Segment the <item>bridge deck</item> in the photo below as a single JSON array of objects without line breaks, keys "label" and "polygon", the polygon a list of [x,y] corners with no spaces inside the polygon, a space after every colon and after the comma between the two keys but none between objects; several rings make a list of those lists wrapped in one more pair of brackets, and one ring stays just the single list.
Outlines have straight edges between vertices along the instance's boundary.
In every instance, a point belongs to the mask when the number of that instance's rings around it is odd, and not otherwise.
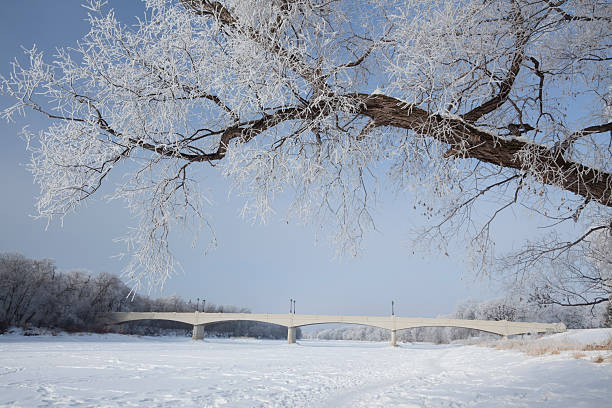
[{"label": "bridge deck", "polygon": [[117,312],[104,315],[104,322],[108,324],[117,324],[131,321],[146,320],[165,320],[182,322],[196,326],[225,321],[254,321],[275,324],[292,328],[316,324],[334,323],[357,324],[378,327],[394,331],[411,328],[422,327],[458,327],[485,331],[505,336],[517,334],[548,332],[562,332],[566,330],[564,323],[544,323],[474,320],[435,318],[411,318],[392,316],[346,316],[291,314],[262,314],[240,313],[211,313],[195,312],[187,313],[165,312]]}]

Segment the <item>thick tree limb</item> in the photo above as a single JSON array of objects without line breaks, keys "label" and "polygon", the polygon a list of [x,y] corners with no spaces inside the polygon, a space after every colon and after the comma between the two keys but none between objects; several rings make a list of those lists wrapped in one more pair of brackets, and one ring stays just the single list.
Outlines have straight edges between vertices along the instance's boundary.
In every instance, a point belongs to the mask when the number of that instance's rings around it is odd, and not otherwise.
[{"label": "thick tree limb", "polygon": [[[608,172],[565,159],[552,148],[519,139],[506,139],[483,130],[456,117],[445,117],[430,114],[426,111],[417,107],[409,106],[396,98],[379,94],[358,94],[353,96],[361,103],[362,108],[359,113],[370,118],[374,126],[389,126],[413,131],[450,145],[452,149],[462,151],[466,157],[503,167],[529,172],[544,184],[553,185],[612,208],[612,175]],[[311,106],[307,108],[286,108],[264,116],[241,127],[230,127],[223,132],[217,151],[209,154],[184,154],[165,147],[164,150],[152,145],[135,142],[144,148],[157,153],[199,162],[221,160],[225,155],[229,142],[239,137],[241,142],[247,142],[264,131],[286,121],[312,119],[321,113],[321,108]],[[530,151],[534,161],[526,162],[519,153],[526,150]]]},{"label": "thick tree limb", "polygon": [[[293,53],[284,48],[278,41],[272,40],[266,35],[263,36],[252,27],[240,27],[239,22],[226,7],[217,1],[199,0],[181,0],[182,4],[188,9],[199,15],[211,17],[215,18],[222,24],[232,30],[241,30],[253,40],[257,42],[262,47],[286,60],[290,65],[292,70],[310,83],[314,90],[321,92],[327,92],[329,90],[324,80],[323,74],[317,69],[312,68]],[[288,4],[283,4],[281,10],[286,11]]]},{"label": "thick tree limb", "polygon": [[222,23],[226,25],[234,25],[237,21],[225,7],[225,6],[217,1],[197,0],[180,0],[183,5],[198,15],[207,16],[211,16],[218,19]]},{"label": "thick tree limb", "polygon": [[556,2],[548,1],[550,9],[554,10],[561,16],[563,20],[568,21],[588,21],[586,22],[595,21],[605,21],[609,22],[612,21],[609,17],[603,16],[581,16],[573,15],[563,10],[560,6],[567,2],[564,0]]},{"label": "thick tree limb", "polygon": [[525,55],[525,46],[529,40],[529,36],[524,30],[522,26],[523,21],[520,10],[516,10],[515,15],[517,27],[515,49],[510,68],[506,77],[499,86],[499,92],[490,99],[479,106],[461,116],[468,122],[474,122],[487,114],[492,112],[501,106],[506,102],[521,68]]},{"label": "thick tree limb", "polygon": [[[464,151],[467,157],[500,166],[520,170],[531,169],[532,175],[545,184],[558,186],[575,194],[594,200],[603,205],[612,207],[612,175],[608,172],[565,159],[552,148],[517,139],[505,139],[485,131],[458,118],[430,114],[424,110],[413,106],[406,106],[405,102],[392,97],[378,94],[374,95],[358,94],[356,97],[363,103],[362,114],[371,118],[379,126],[390,126],[414,131],[431,137],[459,148]],[[525,162],[518,153],[527,149],[531,150],[534,159],[532,163]]]}]

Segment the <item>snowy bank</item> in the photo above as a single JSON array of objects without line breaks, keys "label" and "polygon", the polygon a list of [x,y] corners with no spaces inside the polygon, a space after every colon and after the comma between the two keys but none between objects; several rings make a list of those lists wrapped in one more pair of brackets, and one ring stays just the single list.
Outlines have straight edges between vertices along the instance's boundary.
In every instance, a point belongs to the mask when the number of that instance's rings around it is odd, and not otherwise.
[{"label": "snowy bank", "polygon": [[566,332],[543,336],[525,336],[496,340],[486,340],[476,343],[472,341],[471,344],[490,347],[501,350],[515,350],[525,353],[530,356],[539,356],[549,354],[564,357],[585,358],[598,363],[612,363],[612,328],[600,328],[596,329],[573,329]]},{"label": "snowy bank", "polygon": [[543,355],[536,358],[520,353],[484,347],[454,345],[404,344],[394,348],[385,343],[338,341],[300,341],[294,346],[282,341],[244,339],[236,340],[210,339],[199,341],[178,337],[143,337],[112,334],[69,334],[30,336],[11,333],[0,336],[0,406],[75,406],[286,407],[489,407],[493,406],[516,407],[534,406],[556,408],[560,406],[606,407],[612,399],[612,364],[599,364],[560,355]]}]

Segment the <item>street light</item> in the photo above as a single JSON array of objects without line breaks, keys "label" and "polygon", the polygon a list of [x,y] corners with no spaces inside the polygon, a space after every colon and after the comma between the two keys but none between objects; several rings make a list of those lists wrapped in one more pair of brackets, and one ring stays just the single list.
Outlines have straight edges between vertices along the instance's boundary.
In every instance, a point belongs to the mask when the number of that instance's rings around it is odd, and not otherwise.
[{"label": "street light", "polygon": [[200,312],[199,311],[199,303],[200,299],[199,297],[197,298],[196,311]]},{"label": "street light", "polygon": [[393,299],[391,303],[392,309],[392,316],[394,316],[394,303]]},{"label": "street light", "polygon": [[293,299],[290,298],[290,309],[289,314],[293,313],[292,312],[293,304]]},{"label": "street light", "polygon": [[203,304],[203,312],[205,312],[205,299],[202,300]]},{"label": "street light", "polygon": [[293,303],[293,314],[295,314],[295,304],[296,302],[294,298]]}]

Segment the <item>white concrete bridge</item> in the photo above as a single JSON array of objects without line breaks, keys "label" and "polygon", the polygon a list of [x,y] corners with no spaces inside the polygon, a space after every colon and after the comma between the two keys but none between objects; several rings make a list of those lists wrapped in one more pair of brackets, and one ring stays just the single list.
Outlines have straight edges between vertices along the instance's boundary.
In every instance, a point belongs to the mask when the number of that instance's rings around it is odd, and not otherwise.
[{"label": "white concrete bridge", "polygon": [[344,316],[322,315],[288,314],[217,313],[191,312],[187,313],[169,312],[118,312],[106,314],[103,318],[103,322],[107,324],[117,324],[134,321],[145,320],[162,320],[182,322],[193,325],[193,340],[204,339],[204,325],[212,323],[231,321],[254,321],[279,325],[288,327],[288,344],[296,343],[296,327],[318,324],[337,323],[354,324],[372,326],[391,330],[391,344],[395,347],[397,340],[396,334],[397,330],[421,327],[453,327],[473,329],[505,336],[520,334],[566,331],[566,326],[562,323],[552,323],[554,324],[522,322],[454,319],[438,318],[411,318],[392,316],[385,317],[377,316]]}]

